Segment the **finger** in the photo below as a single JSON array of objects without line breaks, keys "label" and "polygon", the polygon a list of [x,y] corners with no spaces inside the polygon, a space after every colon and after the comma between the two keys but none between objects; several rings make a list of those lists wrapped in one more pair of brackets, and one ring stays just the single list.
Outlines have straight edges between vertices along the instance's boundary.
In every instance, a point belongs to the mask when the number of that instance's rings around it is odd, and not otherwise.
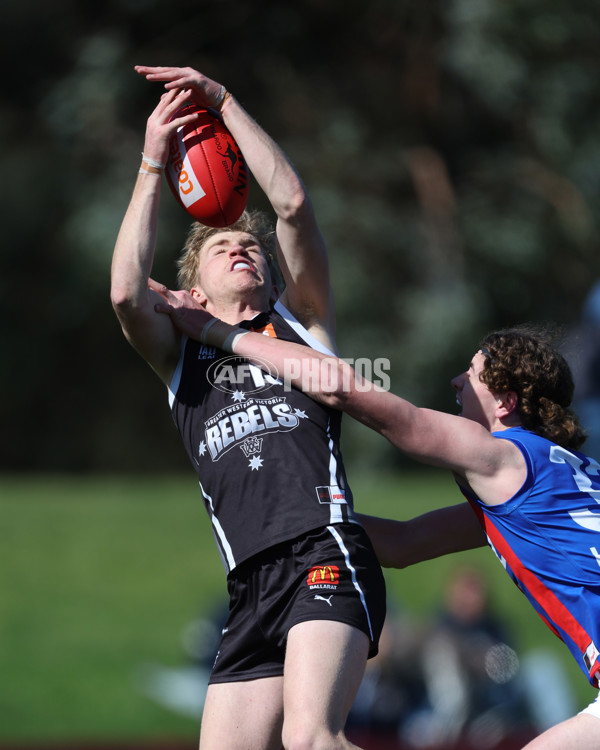
[{"label": "finger", "polygon": [[158,112],[162,112],[171,104],[178,94],[178,92],[166,92],[161,95],[155,111]]},{"label": "finger", "polygon": [[178,69],[170,67],[162,66],[151,66],[135,65],[134,68],[139,74],[147,76],[149,75],[154,77],[168,73]]},{"label": "finger", "polygon": [[167,92],[162,95],[157,109],[163,117],[169,117],[183,105],[185,101],[191,99],[191,93],[189,89],[182,90],[175,90]]},{"label": "finger", "polygon": [[187,114],[177,117],[174,116],[182,107],[186,101],[193,100],[191,96],[191,92],[184,92],[182,96],[178,96],[163,109],[162,116],[168,120],[168,125],[170,130],[177,129],[182,126],[186,125],[193,122],[199,118],[200,113],[196,111],[190,112],[188,110]]},{"label": "finger", "polygon": [[165,80],[164,89],[169,90],[189,87],[190,83],[189,79],[186,77],[181,77],[176,78],[171,78],[157,77],[156,80]]},{"label": "finger", "polygon": [[163,294],[168,291],[168,287],[165,285],[158,282],[151,278],[148,278],[148,287],[154,291],[159,292],[157,293]]},{"label": "finger", "polygon": [[181,88],[183,89],[178,88],[167,91],[161,95],[161,101],[168,105],[175,101],[182,99],[189,98],[191,94],[189,89]]},{"label": "finger", "polygon": [[149,278],[148,283],[149,289],[155,292],[160,295],[163,299],[165,304],[169,306],[177,302],[177,295],[172,292],[167,286],[154,281]]},{"label": "finger", "polygon": [[177,118],[170,120],[168,124],[169,128],[169,132],[177,130],[181,127],[193,122],[199,118],[200,114],[199,112],[193,112],[193,113]]},{"label": "finger", "polygon": [[189,76],[186,72],[186,69],[167,67],[135,66],[136,71],[140,74],[145,76],[148,81],[165,81],[165,88],[169,89],[178,88],[183,88],[189,81]]},{"label": "finger", "polygon": [[168,303],[164,302],[157,302],[154,306],[154,311],[161,314],[165,314],[170,315],[174,310]]},{"label": "finger", "polygon": [[164,96],[166,97],[165,101],[170,107],[175,108],[181,106],[181,103],[187,99],[191,99],[192,95],[192,90],[188,88],[182,88],[184,89],[169,91]]}]

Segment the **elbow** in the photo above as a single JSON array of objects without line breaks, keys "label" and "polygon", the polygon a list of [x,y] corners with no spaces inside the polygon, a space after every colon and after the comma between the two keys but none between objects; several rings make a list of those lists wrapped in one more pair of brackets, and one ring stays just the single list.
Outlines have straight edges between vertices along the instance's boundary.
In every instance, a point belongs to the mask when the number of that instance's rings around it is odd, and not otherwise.
[{"label": "elbow", "polygon": [[111,302],[113,310],[123,329],[126,330],[128,322],[132,316],[132,307],[126,299],[111,294]]},{"label": "elbow", "polygon": [[126,285],[119,285],[113,284],[111,287],[110,298],[113,309],[119,318],[124,318],[129,317],[144,307],[144,300],[140,300]]},{"label": "elbow", "polygon": [[329,392],[321,391],[317,396],[318,400],[325,405],[333,409],[340,411],[346,411],[346,400],[343,394],[336,392]]},{"label": "elbow", "polygon": [[112,285],[110,292],[110,298],[113,309],[117,311],[127,306],[127,298],[122,289],[116,288]]},{"label": "elbow", "polygon": [[276,207],[276,212],[281,219],[291,224],[303,221],[307,215],[313,215],[313,208],[309,196],[301,182],[298,182],[294,189],[289,192],[282,201],[280,205]]},{"label": "elbow", "polygon": [[341,411],[346,411],[348,407],[349,397],[353,390],[355,383],[354,373],[351,367],[345,361],[332,358],[326,358],[321,361],[321,380],[319,389],[323,403],[332,408]]},{"label": "elbow", "polygon": [[287,359],[284,366],[284,378],[286,382],[301,390],[323,405],[341,411],[346,411],[350,400],[354,382],[354,374],[352,368],[344,361],[331,356],[316,356],[302,359],[301,357]]},{"label": "elbow", "polygon": [[123,287],[112,285],[110,293],[110,298],[113,309],[119,314],[119,311],[124,312],[132,307],[132,301],[131,296],[127,294],[127,290]]}]

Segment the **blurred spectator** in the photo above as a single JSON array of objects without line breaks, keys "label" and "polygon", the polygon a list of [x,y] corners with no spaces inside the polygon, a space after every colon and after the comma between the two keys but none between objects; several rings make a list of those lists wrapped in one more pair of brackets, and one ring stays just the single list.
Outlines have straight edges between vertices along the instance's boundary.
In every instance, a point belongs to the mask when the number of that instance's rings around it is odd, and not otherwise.
[{"label": "blurred spectator", "polygon": [[181,644],[187,663],[183,666],[173,667],[155,663],[145,663],[138,668],[135,678],[138,687],[142,693],[164,707],[174,712],[197,720],[201,719],[210,673],[217,654],[224,624],[228,613],[228,603],[219,599],[211,610],[195,619],[184,628],[181,635]]},{"label": "blurred spectator", "polygon": [[376,735],[386,734],[396,737],[400,729],[414,714],[422,709],[427,699],[420,658],[424,644],[424,631],[415,620],[405,613],[398,613],[396,607],[388,602],[386,621],[380,638],[378,655],[368,661],[365,674],[347,721],[347,727],[365,729]]},{"label": "blurred spectator", "polygon": [[422,670],[427,692],[427,706],[402,727],[402,740],[410,747],[424,747],[431,748],[452,746],[460,736],[462,747],[492,748],[508,735],[530,723],[526,698],[519,679],[519,660],[502,625],[490,612],[486,580],[477,569],[459,568],[453,571],[448,581],[440,613],[432,625],[422,653]]},{"label": "blurred spectator", "polygon": [[[535,651],[518,658],[502,625],[490,612],[487,583],[477,569],[462,567],[453,569],[447,583],[441,609],[432,623],[426,624],[388,601],[388,614],[380,640],[378,655],[369,661],[347,723],[348,730],[359,730],[360,738],[368,747],[431,750],[459,747],[463,750],[491,750],[509,737],[518,738],[533,725],[532,736],[573,714],[575,710],[572,691],[560,663],[547,651]],[[211,609],[188,624],[182,631],[181,642],[186,661],[185,666],[171,667],[154,663],[142,665],[137,674],[138,687],[146,696],[176,713],[196,719],[201,716],[209,675],[219,644],[221,631],[227,616],[227,603],[218,599]]]}]

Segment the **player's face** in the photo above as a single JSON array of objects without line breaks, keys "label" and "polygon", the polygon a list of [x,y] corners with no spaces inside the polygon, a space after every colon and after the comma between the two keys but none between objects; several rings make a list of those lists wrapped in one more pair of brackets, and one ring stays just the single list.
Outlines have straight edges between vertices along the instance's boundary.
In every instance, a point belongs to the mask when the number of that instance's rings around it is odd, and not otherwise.
[{"label": "player's face", "polygon": [[223,231],[213,235],[206,242],[200,253],[198,269],[198,285],[209,300],[216,300],[224,295],[236,297],[263,288],[265,292],[267,303],[271,293],[272,285],[270,270],[264,251],[253,236],[244,232]]},{"label": "player's face", "polygon": [[492,429],[498,405],[498,399],[480,379],[480,374],[484,368],[485,355],[479,350],[474,356],[467,370],[454,378],[451,382],[456,391],[457,401],[461,408],[461,416],[472,420],[481,424],[488,429]]}]

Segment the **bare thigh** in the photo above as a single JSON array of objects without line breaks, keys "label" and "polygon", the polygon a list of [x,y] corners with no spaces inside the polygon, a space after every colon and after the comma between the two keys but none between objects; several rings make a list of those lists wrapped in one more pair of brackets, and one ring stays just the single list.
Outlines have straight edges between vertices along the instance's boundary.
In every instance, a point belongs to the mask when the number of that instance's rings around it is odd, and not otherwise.
[{"label": "bare thigh", "polygon": [[526,745],[522,750],[600,750],[600,719],[587,714],[579,714],[549,729]]},{"label": "bare thigh", "polygon": [[324,620],[301,623],[291,628],[288,637],[284,676],[284,693],[285,719],[283,733],[286,747],[311,746],[318,737],[318,747],[346,748],[355,747],[344,739],[343,730],[348,715],[364,673],[369,646],[368,638],[363,632],[347,624]]},{"label": "bare thigh", "polygon": [[200,737],[200,750],[281,750],[282,742],[281,738],[283,717],[283,677],[273,677],[247,681],[209,685],[202,718]]}]

